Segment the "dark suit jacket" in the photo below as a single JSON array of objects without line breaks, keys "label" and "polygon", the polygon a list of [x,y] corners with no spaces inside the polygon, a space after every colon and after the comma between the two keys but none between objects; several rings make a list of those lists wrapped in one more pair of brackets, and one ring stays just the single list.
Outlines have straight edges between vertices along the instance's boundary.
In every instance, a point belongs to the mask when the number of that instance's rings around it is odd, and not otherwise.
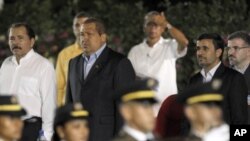
[{"label": "dark suit jacket", "polygon": [[[227,123],[232,124],[247,124],[248,115],[247,108],[247,86],[244,79],[244,76],[238,72],[234,70],[224,66],[222,63],[216,71],[212,79],[221,79],[222,81],[221,93],[223,94],[224,98],[223,105],[222,103],[223,108],[224,118]],[[200,72],[191,78],[190,83],[191,84],[203,83],[203,78]]]},{"label": "dark suit jacket", "polygon": [[118,89],[131,82],[135,80],[135,73],[131,63],[126,57],[106,47],[97,59],[85,80],[84,79],[83,70],[84,62],[82,55],[80,55],[72,59],[69,63],[69,67],[66,99],[66,103],[77,102],[81,102],[86,110],[88,110],[90,114],[89,119],[90,134],[89,141],[107,141],[112,139],[115,134],[119,131],[122,124],[122,119],[117,108],[117,101],[115,98],[115,90]]},{"label": "dark suit jacket", "polygon": [[250,63],[249,65],[245,72],[244,71],[244,75],[248,88],[248,95],[250,95]]}]

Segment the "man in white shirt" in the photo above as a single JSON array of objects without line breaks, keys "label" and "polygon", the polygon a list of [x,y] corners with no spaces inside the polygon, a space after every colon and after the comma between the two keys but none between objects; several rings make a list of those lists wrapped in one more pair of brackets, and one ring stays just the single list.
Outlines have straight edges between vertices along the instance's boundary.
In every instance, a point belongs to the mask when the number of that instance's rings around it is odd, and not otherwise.
[{"label": "man in white shirt", "polygon": [[208,82],[214,79],[221,79],[223,83],[220,92],[224,96],[224,100],[222,103],[222,107],[225,121],[230,124],[247,124],[247,86],[245,81],[243,75],[238,72],[234,70],[224,66],[224,65],[221,61],[225,43],[223,39],[218,34],[214,33],[204,33],[199,36],[197,40],[196,47],[196,54],[198,62],[202,69],[201,71],[193,76],[190,81],[190,85],[195,85],[201,83]]},{"label": "man in white shirt", "polygon": [[[151,77],[157,79],[159,82],[159,86],[156,97],[157,97],[160,103],[162,103],[166,97],[172,94],[177,94],[176,69],[176,60],[181,57],[185,56],[187,49],[188,41],[184,34],[179,30],[170,24],[166,19],[163,13],[155,12],[157,11],[153,11],[148,13],[145,17],[144,22],[144,31],[146,35],[145,40],[141,43],[133,47],[129,52],[128,57],[132,63],[133,66],[138,77]],[[166,28],[174,39],[165,39],[161,36],[164,32]],[[159,108],[156,108],[156,113],[158,113]]]},{"label": "man in white shirt", "polygon": [[120,112],[123,118],[125,123],[124,126],[117,136],[114,140],[115,141],[153,141],[156,139],[155,138],[152,132],[154,128],[155,124],[155,119],[153,109],[153,105],[157,103],[157,101],[155,98],[155,93],[153,90],[157,84],[155,79],[146,79],[144,80],[138,80],[133,83],[132,83],[120,90],[120,98],[119,98],[121,102],[120,107]]},{"label": "man in white shirt", "polygon": [[10,26],[9,31],[9,43],[10,49],[13,55],[5,59],[1,67],[0,72],[0,94],[16,95],[21,105],[28,111],[28,116],[24,117],[24,129],[23,134],[22,141],[34,141],[38,137],[39,131],[42,129],[47,140],[51,140],[50,139],[53,133],[52,125],[53,123],[54,111],[56,107],[56,87],[55,72],[52,64],[46,59],[40,55],[33,51],[33,47],[35,43],[35,34],[32,28],[28,24],[24,23],[15,23]]}]

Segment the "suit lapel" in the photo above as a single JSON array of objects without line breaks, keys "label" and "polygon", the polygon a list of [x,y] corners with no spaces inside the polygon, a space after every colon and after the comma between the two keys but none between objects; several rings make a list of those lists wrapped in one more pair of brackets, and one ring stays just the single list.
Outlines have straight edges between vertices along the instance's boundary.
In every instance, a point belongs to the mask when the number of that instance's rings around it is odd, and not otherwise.
[{"label": "suit lapel", "polygon": [[100,55],[97,59],[96,61],[91,68],[88,75],[87,76],[84,82],[85,83],[92,79],[98,72],[100,72],[105,65],[107,63],[108,59],[109,48],[106,46],[102,53]]},{"label": "suit lapel", "polygon": [[76,67],[76,74],[77,74],[76,76],[82,84],[83,81],[84,79],[84,70],[83,61],[83,57],[81,56],[79,56],[78,60],[75,67]]},{"label": "suit lapel", "polygon": [[223,64],[222,62],[216,71],[212,79],[212,80],[217,79],[222,79],[222,77],[224,73],[226,68]]}]

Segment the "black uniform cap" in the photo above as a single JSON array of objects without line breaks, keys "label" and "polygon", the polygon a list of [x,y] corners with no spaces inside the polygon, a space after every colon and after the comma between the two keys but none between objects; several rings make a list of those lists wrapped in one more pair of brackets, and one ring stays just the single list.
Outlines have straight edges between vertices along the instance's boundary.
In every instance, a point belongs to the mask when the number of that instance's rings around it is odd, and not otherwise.
[{"label": "black uniform cap", "polygon": [[119,90],[119,99],[121,103],[131,102],[131,101],[143,103],[148,103],[153,104],[158,102],[156,98],[155,97],[155,93],[154,89],[155,89],[158,83],[155,79],[149,78],[141,80],[137,80],[132,83],[131,83]]},{"label": "black uniform cap", "polygon": [[54,121],[54,128],[59,125],[62,125],[67,122],[71,120],[78,119],[87,119],[89,115],[88,111],[84,110],[82,104],[80,103],[74,103],[70,104],[67,104],[58,108],[56,111],[56,113]]},{"label": "black uniform cap", "polygon": [[219,92],[221,88],[222,83],[221,80],[216,79],[212,81],[207,83],[203,83],[195,85],[193,85],[188,88],[181,93],[177,96],[177,100],[183,104],[189,105],[199,103],[209,103],[214,102],[218,103],[222,102],[223,98],[223,95]]},{"label": "black uniform cap", "polygon": [[17,98],[14,96],[1,95],[0,98],[0,116],[2,115],[6,115],[10,116],[19,117],[26,115],[26,112],[18,102]]}]

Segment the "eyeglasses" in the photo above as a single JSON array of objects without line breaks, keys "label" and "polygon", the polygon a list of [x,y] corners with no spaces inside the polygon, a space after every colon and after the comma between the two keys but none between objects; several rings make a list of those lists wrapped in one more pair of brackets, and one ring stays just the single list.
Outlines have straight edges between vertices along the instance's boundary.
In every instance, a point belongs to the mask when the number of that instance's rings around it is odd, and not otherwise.
[{"label": "eyeglasses", "polygon": [[236,51],[237,52],[242,49],[249,48],[250,48],[249,46],[243,47],[234,46],[232,47],[226,47],[226,50],[229,51]]}]

